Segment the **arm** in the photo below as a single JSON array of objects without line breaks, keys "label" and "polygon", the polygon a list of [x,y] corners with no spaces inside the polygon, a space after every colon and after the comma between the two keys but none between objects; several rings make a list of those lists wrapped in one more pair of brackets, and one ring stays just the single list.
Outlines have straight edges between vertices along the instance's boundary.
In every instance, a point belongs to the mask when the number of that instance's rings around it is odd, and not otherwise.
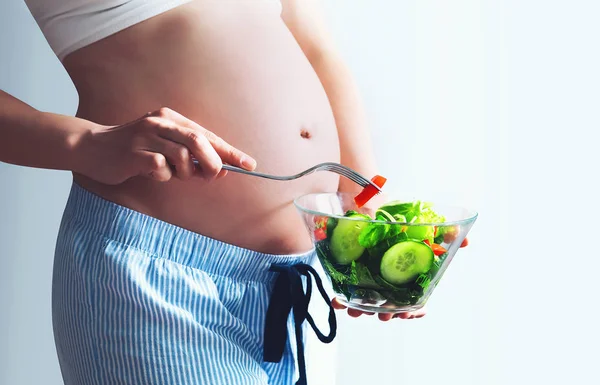
[{"label": "arm", "polygon": [[[282,0],[283,6],[282,18],[292,33],[315,70],[328,96],[334,115],[340,140],[341,163],[352,168],[368,177],[374,176],[378,172],[372,144],[358,90],[348,69],[336,52],[332,42],[324,27],[319,4],[319,0]],[[393,318],[419,318],[425,315],[425,311],[421,310],[416,312],[395,314],[382,312],[378,316],[380,320],[387,321]],[[361,187],[341,177],[339,191],[360,191]],[[357,317],[363,314],[372,314],[353,309],[347,309],[348,314],[353,317]],[[345,306],[333,299],[332,304],[336,309],[345,309]]]},{"label": "arm", "polygon": [[[319,0],[282,0],[283,6],[282,18],[292,33],[313,67],[324,87],[334,114],[340,142],[341,158],[341,163],[354,169],[369,178],[377,174],[377,167],[370,135],[368,129],[364,110],[359,95],[358,89],[349,70],[335,50],[334,45],[324,25],[321,8]],[[341,177],[339,191],[360,191],[361,187]]]},{"label": "arm", "polygon": [[78,172],[80,167],[83,163],[81,153],[78,149],[83,137],[94,128],[94,124],[88,121],[72,117],[41,112],[0,90],[0,161],[25,166],[50,169],[67,170]]},{"label": "arm", "polygon": [[[119,184],[133,177],[141,176],[164,182],[170,180],[173,176],[186,180],[195,175],[201,176],[208,180],[225,175],[225,170],[221,169],[223,161],[236,166],[252,170],[256,165],[255,160],[230,145],[216,135],[174,111],[164,108],[121,126],[110,127],[101,125],[82,119],[38,111],[0,90],[0,162],[39,168],[69,170],[106,184]],[[198,161],[201,168],[196,168],[192,162],[192,154]]]}]

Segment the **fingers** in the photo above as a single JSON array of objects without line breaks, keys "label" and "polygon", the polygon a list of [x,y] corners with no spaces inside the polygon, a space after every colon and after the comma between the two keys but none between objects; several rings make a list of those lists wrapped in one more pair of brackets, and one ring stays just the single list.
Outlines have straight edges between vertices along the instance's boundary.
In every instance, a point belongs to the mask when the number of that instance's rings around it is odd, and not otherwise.
[{"label": "fingers", "polygon": [[[346,306],[340,302],[337,298],[333,298],[331,302],[332,307],[337,310],[342,310],[347,308],[347,306]],[[361,311],[356,309],[350,308],[348,308],[347,312],[349,316],[354,317],[352,318],[357,318],[363,314],[364,312]]]},{"label": "fingers", "polygon": [[357,318],[363,314],[363,312],[359,310],[350,308],[347,311],[348,315],[354,318]]},{"label": "fingers", "polygon": [[199,175],[208,180],[213,180],[218,176],[222,169],[222,160],[210,143],[206,137],[186,127],[179,125],[173,121],[157,117],[150,117],[145,120],[157,132],[160,137],[187,147],[198,162],[199,169]]},{"label": "fingers", "polygon": [[333,308],[339,310],[346,309],[346,306],[341,303],[337,298],[333,298],[331,302]]},{"label": "fingers", "polygon": [[226,175],[227,171],[223,169],[223,162],[250,170],[256,168],[256,161],[246,154],[232,146],[216,135],[181,115],[167,108],[162,108],[135,121],[119,127],[125,136],[119,143],[129,143],[134,156],[132,168],[138,163],[139,174],[160,181],[166,181],[175,176],[180,179],[186,180],[197,174],[209,181]]},{"label": "fingers", "polygon": [[188,180],[194,175],[195,169],[189,150],[183,145],[164,139],[156,138],[155,142],[151,147],[151,151],[160,153],[164,155],[169,165],[173,167],[175,176],[182,180]]},{"label": "fingers", "polygon": [[[410,319],[421,318],[426,315],[426,311],[424,308],[414,312],[394,313],[378,313],[378,317],[380,321],[386,322],[396,318],[405,319]],[[350,317],[357,318],[364,314],[365,315],[373,315],[376,313],[370,312],[366,312],[352,308],[348,308],[347,313]],[[340,302],[336,297],[331,300],[332,307],[337,310],[342,310],[347,308],[347,307]]]},{"label": "fingers", "polygon": [[142,153],[141,158],[141,168],[140,173],[141,175],[160,182],[165,182],[170,180],[172,176],[172,172],[170,167],[167,162],[165,156],[159,153],[146,151]]},{"label": "fingers", "polygon": [[181,143],[187,146],[196,155],[195,148],[199,150],[201,146],[204,149],[204,145],[200,143],[206,140],[222,162],[235,166],[250,170],[256,169],[256,161],[251,157],[240,150],[234,147],[212,132],[207,130],[196,123],[176,112],[166,108],[156,112],[158,118],[169,120],[182,127],[186,128],[185,132],[179,132]]},{"label": "fingers", "polygon": [[[352,318],[357,318],[362,315],[372,315],[375,313],[371,312],[367,312],[351,308],[348,308],[347,312],[349,316],[354,317]],[[333,298],[331,301],[332,307],[337,310],[342,310],[347,308],[347,306],[346,306],[340,302],[337,298]]]},{"label": "fingers", "polygon": [[412,319],[421,318],[425,316],[426,315],[426,311],[425,309],[421,309],[414,312],[410,312],[400,313],[394,315],[393,318],[408,319]]},{"label": "fingers", "polygon": [[256,168],[256,161],[248,155],[237,149],[229,144],[212,132],[205,130],[204,134],[215,150],[220,156],[225,163],[243,168],[251,171]]}]

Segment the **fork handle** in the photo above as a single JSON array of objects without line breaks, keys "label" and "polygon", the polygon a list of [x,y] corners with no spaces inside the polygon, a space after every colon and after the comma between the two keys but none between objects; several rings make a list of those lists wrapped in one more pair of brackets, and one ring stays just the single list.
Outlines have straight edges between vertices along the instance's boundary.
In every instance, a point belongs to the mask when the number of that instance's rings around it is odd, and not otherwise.
[{"label": "fork handle", "polygon": [[[243,174],[260,177],[268,179],[284,181],[290,180],[290,177],[284,176],[277,176],[263,173],[254,171],[250,171],[234,166],[226,164],[223,164],[222,169],[226,169],[225,170]],[[198,161],[194,159],[193,162],[198,167]]]},{"label": "fork handle", "polygon": [[[226,164],[223,164],[222,168],[226,170],[234,172],[248,175],[255,176],[267,179],[281,181],[287,181],[294,180],[312,173],[319,170],[319,167],[325,165],[323,164],[316,165],[299,173],[294,175],[284,176],[280,176],[253,171],[249,171],[238,167]],[[378,191],[381,192],[381,188],[366,178],[362,177],[366,181]],[[193,161],[196,166],[198,166],[198,162],[195,158]],[[348,176],[338,172],[339,174],[348,178]],[[354,181],[359,184],[361,183]]]},{"label": "fork handle", "polygon": [[234,166],[226,164],[223,164],[222,168],[226,170],[238,173],[240,173],[248,175],[256,176],[268,179],[286,181],[284,180],[289,180],[289,177],[272,175],[254,171],[250,171]]}]

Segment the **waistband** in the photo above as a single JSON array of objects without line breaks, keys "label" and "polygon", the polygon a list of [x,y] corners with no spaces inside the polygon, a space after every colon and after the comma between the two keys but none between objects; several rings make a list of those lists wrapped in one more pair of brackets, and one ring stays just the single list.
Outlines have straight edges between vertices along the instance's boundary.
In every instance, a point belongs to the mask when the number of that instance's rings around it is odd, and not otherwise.
[{"label": "waistband", "polygon": [[177,263],[199,269],[213,275],[224,276],[232,279],[244,281],[271,281],[276,278],[276,273],[269,271],[271,265],[292,265],[300,263],[311,264],[315,259],[315,249],[303,253],[286,255],[268,254],[244,248],[208,237],[160,220],[109,201],[73,183],[64,213],[65,220],[72,220],[76,222],[79,229],[90,231],[110,240],[135,248],[159,258],[163,258]]}]

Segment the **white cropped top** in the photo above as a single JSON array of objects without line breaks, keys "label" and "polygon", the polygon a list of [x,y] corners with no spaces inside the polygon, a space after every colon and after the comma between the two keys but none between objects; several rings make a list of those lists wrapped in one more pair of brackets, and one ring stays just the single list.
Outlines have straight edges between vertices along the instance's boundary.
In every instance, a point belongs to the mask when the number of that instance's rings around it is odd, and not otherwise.
[{"label": "white cropped top", "polygon": [[191,2],[193,0],[24,0],[52,49],[61,61],[70,53],[138,23],[183,4]]},{"label": "white cropped top", "polygon": [[24,0],[52,49],[61,61],[70,53],[76,50],[115,33],[128,27],[193,0]]}]

